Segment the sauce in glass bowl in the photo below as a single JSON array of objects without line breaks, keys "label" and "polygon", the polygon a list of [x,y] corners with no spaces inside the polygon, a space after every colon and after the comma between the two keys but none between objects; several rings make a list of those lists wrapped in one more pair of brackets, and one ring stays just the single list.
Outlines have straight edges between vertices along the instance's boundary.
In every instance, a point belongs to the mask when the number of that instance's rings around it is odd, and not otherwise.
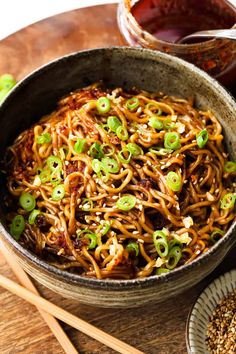
[{"label": "sauce in glass bowl", "polygon": [[199,30],[204,30],[226,28],[232,28],[236,22],[236,9],[228,0],[142,0],[136,1],[124,0],[120,2],[118,10],[118,21],[121,33],[126,42],[130,45],[159,50],[179,57],[193,63],[217,79],[224,85],[231,89],[236,79],[236,43],[232,41],[228,40],[215,39],[185,44],[177,44],[178,40],[187,35]]}]

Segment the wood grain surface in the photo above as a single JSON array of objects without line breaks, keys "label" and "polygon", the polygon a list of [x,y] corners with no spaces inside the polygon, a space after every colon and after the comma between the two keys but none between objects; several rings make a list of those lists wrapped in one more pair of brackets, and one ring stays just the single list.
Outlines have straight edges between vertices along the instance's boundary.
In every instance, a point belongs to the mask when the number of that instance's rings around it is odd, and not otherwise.
[{"label": "wood grain surface", "polygon": [[[118,45],[122,44],[116,22],[116,5],[103,5],[73,11],[55,16],[39,22],[24,29],[14,34],[0,42],[0,73],[8,72],[13,74],[19,80],[39,66],[59,56],[83,49],[105,46]],[[37,288],[44,297],[65,309],[122,340],[134,346],[148,354],[186,354],[185,337],[185,330],[186,320],[190,309],[196,297],[209,281],[218,275],[236,266],[235,247],[228,255],[222,263],[209,277],[193,288],[173,299],[158,305],[137,309],[101,309],[79,304],[71,300],[65,299],[36,283]],[[35,308],[0,287],[0,354],[59,354],[63,351]],[[80,353],[85,354],[113,354],[113,351],[85,335],[63,324],[63,327]],[[16,280],[1,254],[0,255],[0,273]]]}]

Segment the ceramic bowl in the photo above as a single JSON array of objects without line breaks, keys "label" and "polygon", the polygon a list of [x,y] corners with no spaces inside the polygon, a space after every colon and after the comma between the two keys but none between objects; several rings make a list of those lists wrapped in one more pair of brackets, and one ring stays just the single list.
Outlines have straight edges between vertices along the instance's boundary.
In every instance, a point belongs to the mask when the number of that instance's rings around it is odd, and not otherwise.
[{"label": "ceramic bowl", "polygon": [[208,286],[205,289],[198,298],[193,307],[191,311],[187,322],[186,333],[186,339],[187,349],[189,354],[210,354],[207,347],[206,340],[207,326],[209,322],[209,319],[212,315],[214,310],[221,300],[231,293],[236,290],[236,271],[235,269],[228,272],[216,279]]},{"label": "ceramic bowl", "polygon": [[[235,138],[236,124],[236,104],[232,97],[215,81],[202,71],[192,65],[177,58],[155,51],[144,49],[118,47],[91,50],[80,52],[63,57],[40,68],[28,76],[17,85],[6,99],[0,108],[0,160],[6,148],[21,131],[29,127],[43,115],[53,110],[58,99],[72,90],[83,87],[102,79],[108,85],[116,87],[121,86],[127,88],[135,86],[140,89],[152,91],[162,91],[170,95],[186,97],[193,96],[197,107],[208,108],[213,111],[222,124],[227,140],[227,147],[232,155],[232,159],[236,160],[236,142]],[[197,283],[211,272],[223,259],[234,243],[236,223],[232,224],[225,236],[208,251],[188,265],[182,266],[164,275],[132,280],[102,280],[86,278],[60,270],[50,265],[17,243],[7,231],[3,198],[0,198],[0,230],[2,240],[25,270],[33,277],[45,286],[66,297],[72,298],[92,305],[108,307],[133,307],[162,301],[183,291]],[[4,194],[4,182],[1,175],[0,186],[0,193]]]}]

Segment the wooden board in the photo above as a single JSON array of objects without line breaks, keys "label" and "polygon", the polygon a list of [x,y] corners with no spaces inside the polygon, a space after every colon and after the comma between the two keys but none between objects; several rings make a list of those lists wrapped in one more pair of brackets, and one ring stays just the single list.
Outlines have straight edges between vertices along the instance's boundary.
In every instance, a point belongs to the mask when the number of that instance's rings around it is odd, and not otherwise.
[{"label": "wooden board", "polygon": [[[59,56],[79,50],[89,48],[122,44],[116,22],[116,5],[103,5],[81,9],[58,15],[36,23],[8,37],[0,42],[0,73],[8,72],[13,74],[18,80],[39,66]],[[138,309],[116,310],[94,308],[80,304],[74,301],[65,299],[40,285],[36,284],[42,295],[51,301],[98,327],[136,347],[148,354],[186,354],[185,337],[185,326],[188,313],[196,297],[209,281],[218,275],[236,266],[235,251],[234,248],[214,273],[195,287],[172,300],[166,301],[161,305],[151,306]],[[43,321],[35,308],[0,287],[0,354],[59,354],[64,352]],[[83,354],[111,354],[115,352],[73,329],[63,325],[79,352]],[[0,254],[0,273],[16,280],[8,266]]]}]

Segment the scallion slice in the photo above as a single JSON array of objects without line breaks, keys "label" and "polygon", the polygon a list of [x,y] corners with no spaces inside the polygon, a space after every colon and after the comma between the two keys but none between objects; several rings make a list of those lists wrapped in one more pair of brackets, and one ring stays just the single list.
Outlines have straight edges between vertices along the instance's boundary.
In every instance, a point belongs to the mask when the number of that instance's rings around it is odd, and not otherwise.
[{"label": "scallion slice", "polygon": [[63,199],[63,198],[65,194],[65,189],[63,184],[60,184],[58,185],[53,189],[52,194],[52,200],[54,201],[58,201],[62,199]]},{"label": "scallion slice", "polygon": [[36,219],[37,217],[41,212],[39,210],[35,209],[33,209],[28,218],[29,224],[31,225],[35,224]]},{"label": "scallion slice", "polygon": [[124,211],[128,211],[134,208],[134,207],[136,203],[136,197],[135,197],[132,195],[126,195],[122,197],[116,202],[116,204],[117,208]]},{"label": "scallion slice", "polygon": [[208,140],[208,133],[206,129],[202,130],[196,135],[196,137],[197,145],[201,148],[203,148],[206,144]]},{"label": "scallion slice", "polygon": [[103,158],[101,162],[102,164],[102,169],[109,173],[117,173],[119,170],[119,165],[115,159],[108,157],[104,157],[106,158]]},{"label": "scallion slice", "polygon": [[79,154],[85,151],[87,141],[86,143],[86,139],[78,138],[75,144],[74,143],[74,148],[75,152]]},{"label": "scallion slice", "polygon": [[94,142],[91,146],[89,150],[89,155],[94,158],[99,159],[103,157],[104,155],[102,149],[101,144],[97,142]]},{"label": "scallion slice", "polygon": [[116,135],[117,135],[119,139],[124,141],[128,139],[129,135],[128,136],[128,132],[126,128],[127,127],[121,126],[119,126],[116,130]]},{"label": "scallion slice", "polygon": [[111,103],[109,99],[106,97],[101,97],[97,100],[96,105],[97,109],[99,113],[103,114],[109,112],[111,107]]},{"label": "scallion slice", "polygon": [[[119,160],[121,160],[119,161],[126,164],[130,162],[132,155],[133,154],[129,151],[128,150],[125,146],[121,151],[119,151],[117,155]],[[126,158],[125,154],[127,154],[128,152],[128,156]]]},{"label": "scallion slice", "polygon": [[135,253],[136,257],[139,255],[139,248],[138,244],[134,242],[130,242],[126,247],[126,250],[130,253]]},{"label": "scallion slice", "polygon": [[42,183],[44,183],[48,182],[51,178],[51,172],[48,170],[42,170],[39,175],[39,177]]},{"label": "scallion slice", "polygon": [[24,209],[24,210],[28,212],[32,211],[35,207],[36,205],[36,201],[34,197],[29,193],[24,193],[20,196],[19,201],[20,206]]},{"label": "scallion slice", "polygon": [[133,97],[129,99],[126,102],[126,108],[130,110],[131,111],[135,110],[136,109],[139,107],[140,103],[139,99],[137,97]]},{"label": "scallion slice", "polygon": [[220,229],[216,229],[211,233],[210,237],[212,242],[215,243],[220,239],[222,238],[222,236],[226,233],[222,230]]},{"label": "scallion slice", "polygon": [[181,177],[176,173],[171,171],[170,173],[169,171],[166,177],[166,181],[167,185],[171,190],[176,192],[180,190],[182,185],[181,181]]},{"label": "scallion slice", "polygon": [[138,145],[134,143],[128,143],[126,146],[127,151],[128,151],[134,156],[139,156],[144,154],[143,149]]},{"label": "scallion slice", "polygon": [[52,155],[48,157],[46,161],[49,169],[54,172],[54,171],[58,171],[62,170],[62,161],[57,157]]},{"label": "scallion slice", "polygon": [[221,199],[220,204],[220,208],[223,209],[230,209],[234,207],[236,196],[234,193],[228,193]]},{"label": "scallion slice", "polygon": [[166,149],[175,150],[179,149],[181,147],[180,138],[179,134],[176,132],[167,132],[164,137],[164,146]]},{"label": "scallion slice", "polygon": [[160,257],[166,257],[168,254],[169,248],[167,239],[166,235],[163,231],[159,230],[153,233],[153,241],[157,252]]},{"label": "scallion slice", "polygon": [[114,116],[109,116],[107,120],[107,125],[108,127],[111,131],[116,132],[117,128],[122,125],[118,117]]},{"label": "scallion slice", "polygon": [[232,161],[227,161],[224,166],[224,170],[229,173],[231,173],[236,172],[236,163]]},{"label": "scallion slice", "polygon": [[15,240],[19,240],[19,239],[25,228],[25,221],[23,216],[21,215],[16,215],[13,219],[11,224],[10,227],[10,232],[12,236],[13,236]]},{"label": "scallion slice", "polygon": [[172,248],[171,248],[167,257],[167,260],[166,267],[171,270],[175,268],[177,265],[182,256],[182,252],[180,248],[181,247],[175,246]]},{"label": "scallion slice", "polygon": [[93,210],[93,201],[90,199],[86,198],[82,200],[81,205],[81,209],[84,211],[91,211],[92,208]]},{"label": "scallion slice", "polygon": [[50,143],[52,139],[50,133],[46,132],[48,133],[44,133],[38,136],[37,137],[37,143],[39,144]]},{"label": "scallion slice", "polygon": [[158,117],[153,116],[149,119],[148,124],[148,125],[155,129],[160,130],[162,130],[164,126],[162,121],[157,118]]}]

